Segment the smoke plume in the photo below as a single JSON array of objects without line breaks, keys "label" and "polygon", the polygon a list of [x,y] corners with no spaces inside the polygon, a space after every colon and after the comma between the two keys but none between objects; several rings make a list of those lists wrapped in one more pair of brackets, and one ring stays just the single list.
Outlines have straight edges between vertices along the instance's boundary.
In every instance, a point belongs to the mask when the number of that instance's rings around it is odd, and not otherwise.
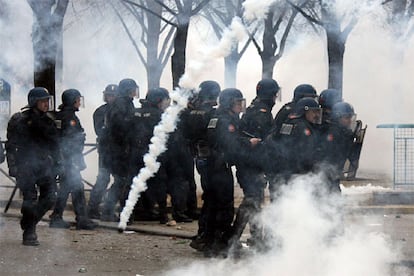
[{"label": "smoke plume", "polygon": [[375,275],[382,276],[389,275],[391,264],[397,260],[399,254],[390,245],[388,239],[382,233],[370,232],[360,226],[346,222],[340,196],[327,195],[324,187],[322,178],[318,175],[309,175],[296,178],[287,185],[281,187],[278,199],[264,209],[257,219],[264,225],[269,237],[268,243],[272,245],[271,249],[265,253],[252,252],[249,248],[249,255],[238,262],[233,259],[217,260],[216,259],[203,262],[196,262],[186,267],[175,269],[166,273],[170,276],[181,275],[271,275],[317,275],[321,276],[336,275],[351,275],[356,276]]}]

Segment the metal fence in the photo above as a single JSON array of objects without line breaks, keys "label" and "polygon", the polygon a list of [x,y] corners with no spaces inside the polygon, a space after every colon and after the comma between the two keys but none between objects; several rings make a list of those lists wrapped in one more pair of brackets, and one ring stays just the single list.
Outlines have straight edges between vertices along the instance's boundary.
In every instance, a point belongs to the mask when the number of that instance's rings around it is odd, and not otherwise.
[{"label": "metal fence", "polygon": [[394,146],[393,169],[393,181],[394,189],[398,186],[414,186],[414,124],[383,124],[376,127],[379,128],[392,128],[394,132]]}]

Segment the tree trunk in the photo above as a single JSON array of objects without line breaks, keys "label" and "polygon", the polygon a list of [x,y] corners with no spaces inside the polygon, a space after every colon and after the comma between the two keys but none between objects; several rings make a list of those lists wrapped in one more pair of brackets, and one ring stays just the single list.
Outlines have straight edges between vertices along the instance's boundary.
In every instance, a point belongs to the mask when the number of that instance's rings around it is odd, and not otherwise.
[{"label": "tree trunk", "polygon": [[273,78],[273,72],[276,61],[275,53],[278,47],[275,37],[275,32],[273,26],[273,21],[274,13],[270,10],[264,22],[263,45],[263,50],[260,55],[262,62],[262,78]]},{"label": "tree trunk", "polygon": [[33,50],[34,58],[34,87],[45,87],[52,96],[55,103],[55,81],[56,63],[59,45],[62,39],[62,29],[64,16],[68,4],[68,0],[46,2],[30,0],[27,0],[32,9],[34,16],[32,35]]},{"label": "tree trunk", "polygon": [[187,23],[182,23],[178,25],[175,36],[174,41],[174,53],[171,59],[172,73],[173,85],[173,89],[179,86],[179,81],[181,77],[185,72],[186,56],[186,48],[188,31],[189,25],[189,21],[185,22]]},{"label": "tree trunk", "polygon": [[231,51],[230,55],[229,55],[224,58],[225,66],[224,78],[225,82],[225,88],[232,88],[236,87],[237,75],[237,69],[239,60],[240,60],[237,47]]},{"label": "tree trunk", "polygon": [[327,35],[327,40],[328,62],[329,71],[328,82],[328,88],[335,89],[340,91],[342,97],[343,81],[343,60],[345,49],[345,44],[342,40],[337,33],[330,33],[328,30]]},{"label": "tree trunk", "polygon": [[[162,67],[161,62],[158,57],[158,52],[160,36],[161,22],[161,18],[151,14],[147,14],[148,20],[147,60],[147,77],[148,89],[160,87],[160,80],[162,71]],[[157,14],[161,15],[162,11],[162,7],[154,1],[148,1],[148,8]]]}]

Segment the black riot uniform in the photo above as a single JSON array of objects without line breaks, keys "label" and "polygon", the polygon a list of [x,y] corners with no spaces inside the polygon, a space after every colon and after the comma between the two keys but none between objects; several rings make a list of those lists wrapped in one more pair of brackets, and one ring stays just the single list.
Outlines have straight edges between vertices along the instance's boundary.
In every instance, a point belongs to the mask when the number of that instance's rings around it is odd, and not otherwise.
[{"label": "black riot uniform", "polygon": [[[234,241],[238,241],[247,223],[250,222],[250,228],[252,236],[249,240],[250,244],[260,246],[258,243],[262,242],[259,226],[254,223],[254,216],[261,211],[261,205],[264,200],[264,189],[267,183],[264,173],[259,167],[247,162],[242,162],[236,166],[237,169],[236,174],[238,182],[243,190],[244,197],[239,207],[233,227],[233,237]],[[241,118],[240,130],[247,136],[260,138],[262,141],[266,138],[270,132],[272,127],[272,117],[271,110],[274,105],[277,94],[280,88],[276,81],[272,79],[264,79],[258,82],[256,89],[257,96],[253,101]],[[264,158],[258,150],[256,155],[257,159]]]},{"label": "black riot uniform", "polygon": [[218,96],[220,92],[220,86],[216,81],[208,80],[199,84],[199,92],[191,99],[187,109],[184,110],[181,115],[180,126],[183,134],[190,146],[195,162],[196,168],[200,176],[201,187],[203,192],[202,197],[202,205],[198,220],[198,233],[189,246],[202,251],[205,245],[206,211],[209,203],[205,194],[208,186],[209,180],[208,168],[207,163],[210,156],[211,152],[208,142],[207,127],[210,120],[214,114]]},{"label": "black riot uniform", "polygon": [[106,103],[97,108],[93,114],[94,129],[97,136],[97,147],[99,158],[98,171],[98,175],[95,184],[92,189],[90,194],[90,198],[88,204],[88,216],[91,218],[98,219],[100,218],[99,205],[101,202],[107,187],[110,181],[110,173],[107,167],[109,160],[107,152],[108,152],[108,145],[105,121],[106,114],[110,105],[116,97],[118,86],[114,84],[109,84],[111,85],[107,85],[103,93],[104,100]]},{"label": "black riot uniform", "polygon": [[56,199],[56,168],[59,160],[58,145],[58,131],[52,116],[47,112],[48,106],[46,106],[44,110],[41,106],[43,101],[48,102],[51,98],[48,92],[45,88],[38,87],[31,89],[28,95],[28,105],[23,112],[14,114],[8,123],[6,149],[10,175],[16,177],[16,183],[23,195],[23,202],[21,208],[22,217],[20,223],[23,233],[23,245],[35,246],[39,244],[36,233],[36,226],[43,216],[53,205]]},{"label": "black riot uniform", "polygon": [[274,130],[273,131],[274,133],[278,133],[283,123],[287,120],[289,115],[293,113],[296,103],[301,99],[305,97],[317,97],[317,93],[313,86],[308,84],[299,84],[294,90],[294,95],[292,101],[287,103],[279,110],[274,119],[273,126]]},{"label": "black riot uniform", "polygon": [[80,172],[86,168],[83,153],[85,138],[85,133],[78,118],[75,114],[79,109],[82,97],[79,91],[75,89],[68,89],[63,92],[62,97],[62,104],[59,108],[60,110],[56,115],[56,124],[59,130],[60,136],[59,148],[62,155],[62,160],[63,170],[59,175],[60,184],[58,189],[56,205],[51,216],[50,227],[55,228],[70,228],[69,224],[63,220],[62,216],[66,205],[69,194],[71,194],[73,207],[76,217],[76,228],[81,229],[90,230],[95,228],[96,224],[87,217],[86,208],[86,202],[84,192],[84,188]]},{"label": "black riot uniform", "polygon": [[208,139],[212,152],[207,162],[209,178],[208,186],[205,192],[205,196],[210,203],[208,203],[206,233],[207,238],[206,251],[208,253],[217,254],[228,247],[232,231],[231,225],[233,220],[234,212],[234,181],[231,166],[239,164],[240,160],[253,161],[250,157],[251,139],[241,134],[240,127],[240,120],[238,115],[242,108],[243,103],[245,104],[242,93],[236,89],[231,88],[223,90],[220,94],[219,99],[220,105],[216,112],[214,117],[210,120],[208,127]]},{"label": "black riot uniform", "polygon": [[[321,108],[314,98],[303,98],[296,104],[294,113],[291,114],[286,122],[282,124],[281,128],[278,133],[271,133],[272,139],[268,139],[269,145],[270,158],[267,161],[275,160],[273,167],[270,171],[274,171],[281,177],[287,181],[294,174],[304,174],[312,171],[318,163],[320,154],[319,155],[318,141],[320,138],[319,128],[315,126],[320,124],[322,112]],[[271,190],[271,195],[277,191]],[[272,159],[271,157],[277,157]]]},{"label": "black riot uniform", "polygon": [[327,177],[328,183],[328,190],[332,192],[340,192],[340,180],[346,159],[349,157],[354,140],[354,134],[351,129],[351,125],[355,117],[354,109],[349,103],[341,102],[336,104],[332,107],[331,118],[329,126],[323,134],[322,132],[321,141],[321,153],[324,158],[320,167]]},{"label": "black riot uniform", "polygon": [[[134,159],[133,163],[136,164],[134,175],[138,174],[140,169],[144,166],[143,156],[148,152],[150,141],[153,136],[153,132],[156,125],[160,122],[162,114],[169,104],[169,95],[168,90],[161,88],[149,89],[145,100],[141,100],[142,107],[137,109],[134,114],[133,128],[134,130]],[[157,173],[147,181],[147,190],[141,194],[138,204],[135,209],[135,218],[147,220],[158,219],[162,225],[167,223],[168,219],[166,206],[167,202],[167,184],[165,164],[165,154],[157,158],[161,165]],[[154,210],[155,204],[158,204],[158,215]]]},{"label": "black riot uniform", "polygon": [[133,162],[133,135],[132,128],[135,109],[133,102],[133,98],[137,95],[139,88],[135,81],[131,79],[122,79],[118,86],[118,95],[108,109],[106,117],[106,131],[108,147],[108,159],[109,161],[107,166],[114,177],[114,182],[108,192],[102,211],[101,220],[106,221],[117,221],[118,219],[115,215],[115,206],[119,200],[121,207],[124,206],[128,191],[132,181],[133,174],[135,170]]}]

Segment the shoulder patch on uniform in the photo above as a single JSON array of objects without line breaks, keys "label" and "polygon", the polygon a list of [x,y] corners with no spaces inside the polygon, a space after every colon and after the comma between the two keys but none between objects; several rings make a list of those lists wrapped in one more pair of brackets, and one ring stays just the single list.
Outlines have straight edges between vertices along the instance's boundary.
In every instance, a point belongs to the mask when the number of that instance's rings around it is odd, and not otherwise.
[{"label": "shoulder patch on uniform", "polygon": [[216,128],[218,120],[218,118],[212,118],[209,122],[207,129],[208,128]]},{"label": "shoulder patch on uniform", "polygon": [[268,110],[263,108],[259,110],[261,111],[260,112],[266,113],[267,111]]},{"label": "shoulder patch on uniform", "polygon": [[75,120],[71,120],[70,123],[70,124],[72,127],[76,125],[77,124]]},{"label": "shoulder patch on uniform", "polygon": [[329,135],[328,133],[327,139],[330,143],[331,142],[334,140],[334,136],[331,132]]},{"label": "shoulder patch on uniform", "polygon": [[309,128],[305,128],[304,130],[304,134],[307,136],[310,136],[312,133],[310,129]]},{"label": "shoulder patch on uniform", "polygon": [[289,135],[292,133],[293,127],[295,125],[291,124],[283,123],[280,130],[280,134]]},{"label": "shoulder patch on uniform", "polygon": [[233,124],[229,124],[228,129],[229,132],[235,132],[236,129],[234,125]]}]

